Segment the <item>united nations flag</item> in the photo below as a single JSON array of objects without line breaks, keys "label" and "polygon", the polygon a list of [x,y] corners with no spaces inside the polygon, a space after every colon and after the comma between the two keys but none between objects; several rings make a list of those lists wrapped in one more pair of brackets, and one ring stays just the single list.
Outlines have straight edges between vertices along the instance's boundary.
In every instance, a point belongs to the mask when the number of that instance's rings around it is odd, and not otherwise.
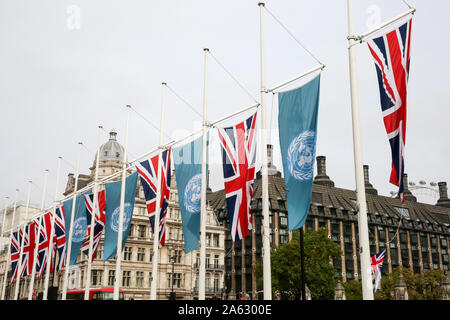
[{"label": "united nations flag", "polygon": [[[115,257],[117,252],[117,238],[119,229],[120,207],[121,188],[122,180],[105,184],[105,227],[104,250],[104,262]],[[125,179],[125,189],[124,208],[122,236],[122,251],[124,247],[129,233],[133,213],[136,190],[138,174],[139,173],[135,172]]]},{"label": "united nations flag", "polygon": [[[177,186],[182,222],[185,246],[185,252],[187,253],[198,248],[200,233],[200,218],[201,186],[202,160],[202,135],[194,141],[173,149],[173,153]],[[206,171],[208,171],[208,162],[207,160]]]},{"label": "united nations flag", "polygon": [[310,204],[313,183],[315,151],[316,147],[317,125],[319,98],[320,84],[320,73],[317,77],[301,87],[290,91],[279,93],[278,97],[279,107],[278,120],[280,145],[281,149],[288,211],[288,220],[289,230],[293,230],[301,228],[306,220]]},{"label": "united nations flag", "polygon": [[63,203],[64,207],[65,217],[65,229],[67,232],[66,241],[69,242],[70,231],[72,234],[72,240],[70,254],[70,259],[69,266],[75,265],[83,242],[84,237],[86,233],[87,229],[86,209],[84,196],[92,192],[91,189],[76,197],[74,213],[73,226],[72,230],[70,229],[71,225],[71,219],[73,203],[73,199],[72,198],[68,200]]}]

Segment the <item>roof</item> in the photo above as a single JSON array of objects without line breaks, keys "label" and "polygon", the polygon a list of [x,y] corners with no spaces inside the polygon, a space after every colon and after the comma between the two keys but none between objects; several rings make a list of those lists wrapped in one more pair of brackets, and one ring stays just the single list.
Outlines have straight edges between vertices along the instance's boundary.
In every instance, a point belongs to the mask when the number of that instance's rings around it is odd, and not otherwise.
[{"label": "roof", "polygon": [[[393,198],[375,194],[366,193],[366,197],[369,220],[369,223],[381,223],[391,224],[393,220],[402,217],[409,221],[414,225],[421,223],[428,223],[432,225],[431,229],[426,225],[424,226],[426,230],[439,230],[438,225],[447,227],[445,231],[449,230],[450,218],[450,208],[449,208],[406,200],[402,205],[400,198]],[[311,213],[316,214],[322,212],[326,215],[340,217],[344,218],[351,213],[356,214],[356,191],[314,183],[313,186],[311,202]],[[286,200],[284,179],[278,175],[276,176],[268,176],[269,187],[268,190],[271,210],[276,210],[285,211],[283,203],[277,200]],[[223,189],[215,192],[210,193],[207,199],[219,218],[226,218],[226,208],[225,193]],[[262,180],[259,175],[255,180],[252,204],[252,210],[262,209],[256,200],[262,198]]]}]

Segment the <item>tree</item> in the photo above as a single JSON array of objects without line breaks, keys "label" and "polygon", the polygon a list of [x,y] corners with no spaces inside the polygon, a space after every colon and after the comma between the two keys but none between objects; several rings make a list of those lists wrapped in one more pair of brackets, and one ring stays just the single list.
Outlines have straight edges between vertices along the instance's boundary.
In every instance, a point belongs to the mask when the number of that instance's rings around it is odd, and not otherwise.
[{"label": "tree", "polygon": [[351,280],[351,281],[342,284],[345,290],[346,298],[348,300],[361,300],[363,299],[362,292],[362,288],[361,283],[357,280]]},{"label": "tree", "polygon": [[408,268],[396,267],[392,273],[382,276],[380,288],[376,293],[374,298],[377,300],[391,300],[395,299],[394,295],[395,289],[395,285],[401,274],[407,287],[409,300],[441,300],[441,290],[440,285],[445,276],[444,270],[428,270],[421,274],[415,274]]},{"label": "tree", "polygon": [[[316,231],[305,231],[304,236],[305,272],[306,284],[310,290],[312,299],[317,300],[334,299],[334,290],[337,282],[334,278],[336,270],[330,262],[330,258],[337,259],[340,257],[341,253],[340,247],[328,238],[327,231],[324,227]],[[282,245],[271,251],[271,261],[272,291],[280,293],[282,299],[301,299],[301,277],[299,231],[297,230],[293,232],[292,241]],[[259,260],[256,265],[256,274],[258,279],[258,283],[262,288],[262,260]]]}]

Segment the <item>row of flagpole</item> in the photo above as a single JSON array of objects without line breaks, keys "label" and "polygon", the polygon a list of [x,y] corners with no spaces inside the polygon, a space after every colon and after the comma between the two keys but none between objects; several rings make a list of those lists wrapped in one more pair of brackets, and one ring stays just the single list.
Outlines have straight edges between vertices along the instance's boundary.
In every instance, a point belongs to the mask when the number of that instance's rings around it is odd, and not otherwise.
[{"label": "row of flagpole", "polygon": [[[94,200],[92,214],[87,271],[85,275],[85,299],[89,298],[90,279],[92,256],[93,231],[95,224],[97,207],[98,189],[101,184],[116,177],[121,174],[122,178],[120,203],[119,228],[117,243],[116,263],[114,289],[114,300],[119,299],[120,272],[121,268],[122,234],[125,205],[125,180],[127,171],[134,166],[129,164],[158,150],[158,183],[154,227],[152,270],[152,278],[150,292],[151,301],[157,299],[158,262],[160,215],[161,184],[162,174],[162,151],[187,139],[200,131],[164,145],[163,141],[165,104],[165,88],[167,84],[163,81],[161,95],[160,143],[157,148],[130,162],[127,162],[129,117],[131,106],[127,105],[125,145],[124,158],[121,171],[98,180],[99,158],[102,126],[99,126],[95,173],[94,182],[78,191],[78,179],[82,141],[78,143],[78,150],[76,166],[74,192],[64,199],[72,199],[72,204],[67,246],[66,263],[63,279],[62,299],[65,300],[67,292],[74,219],[77,195],[93,186]],[[358,41],[362,42],[364,38],[409,14],[414,13],[414,8],[382,25],[358,37],[355,36],[352,15],[352,0],[347,0],[350,85],[353,135],[355,177],[357,193],[358,221],[363,299],[372,301],[373,295],[370,266],[370,259],[367,217],[363,172],[357,83],[356,78],[356,64],[354,48]],[[266,111],[266,94],[324,68],[323,64],[284,82],[270,89],[266,89],[265,76],[264,49],[264,33],[263,14],[264,2],[259,2],[260,19],[260,86],[261,128],[262,149],[261,147],[262,165],[261,169],[262,183],[263,247],[263,284],[264,300],[272,300],[270,248],[269,203],[268,192],[268,173]],[[199,300],[205,300],[205,261],[206,197],[207,174],[206,169],[208,127],[213,125],[207,121],[207,65],[209,49],[204,48],[203,120],[202,127],[202,172],[201,195],[200,252],[199,285]],[[47,299],[50,268],[49,265],[52,259],[52,244],[54,231],[54,222],[57,203],[63,202],[57,200],[61,161],[59,156],[58,163],[57,182],[54,201],[50,241],[43,298]],[[31,275],[31,282],[28,295],[28,300],[32,298],[38,249],[36,244],[33,254],[33,271]],[[8,245],[8,255],[2,290],[2,299],[4,299],[8,264],[10,260],[11,247]],[[11,239],[16,212],[18,192],[17,188],[14,204],[10,233]],[[41,206],[41,214],[44,209],[44,200],[48,174],[46,169]],[[36,243],[38,244],[43,215],[39,215]],[[20,275],[18,275],[15,286],[14,298],[18,298]],[[242,110],[220,119],[214,123],[222,121],[242,112]],[[27,197],[26,214],[28,214],[30,193],[29,188]],[[245,111],[259,105],[258,104],[242,109]],[[4,232],[4,221],[2,227],[2,236]],[[4,218],[6,214],[6,201],[5,203]],[[19,257],[19,271],[21,262]],[[21,251],[23,246],[24,236],[22,242]]]},{"label": "row of flagpole", "polygon": [[[260,9],[260,63],[261,77],[260,104],[261,108],[262,164],[262,180],[263,190],[262,194],[263,204],[263,228],[264,232],[263,243],[263,256],[264,300],[272,299],[270,264],[270,237],[267,169],[268,165],[267,154],[266,112],[265,97],[266,93],[273,91],[318,70],[323,69],[322,65],[270,89],[266,90],[265,83],[263,15],[264,2],[257,3]],[[206,201],[206,140],[207,128],[212,125],[207,121],[207,103],[206,99],[207,93],[207,56],[210,49],[204,48],[204,77],[203,100],[203,116],[202,133],[203,137],[202,168],[201,211],[199,291],[199,300],[205,300],[205,260]],[[126,172],[131,166],[127,168],[128,129],[129,123],[129,112],[130,106],[127,106],[127,115],[124,160],[121,173],[122,177],[118,240],[116,264],[116,273],[114,285],[114,299],[117,300],[119,296],[120,270],[121,262],[122,234],[124,207],[124,196]],[[76,203],[76,194],[88,189],[91,185],[78,190],[78,179],[80,155],[82,142],[79,142],[75,178],[74,193],[66,198],[72,198],[72,208],[69,236],[67,245],[66,264],[63,280],[62,300],[66,299],[73,230],[73,222]],[[164,88],[166,83],[162,82],[162,93],[159,152],[158,169],[158,187],[161,183],[162,150],[170,145],[181,142],[187,138],[163,145],[164,111],[165,107],[164,98]],[[156,300],[157,280],[159,231],[154,230],[153,264],[152,279],[150,293],[151,300]],[[93,232],[91,231],[90,236],[88,267],[85,277],[85,299],[89,296],[90,274],[90,269],[92,254],[92,244]],[[99,144],[97,150],[96,172],[94,182],[94,197],[97,197],[98,176]],[[156,209],[155,213],[160,211],[160,188],[157,189]],[[155,214],[155,219],[154,225],[160,227],[159,214]],[[242,110],[217,121],[215,123],[222,121],[242,112]],[[95,224],[95,214],[92,214],[91,229]],[[245,111],[259,105],[258,104],[243,109]],[[119,174],[115,174],[103,179],[107,180]],[[48,276],[47,276],[46,286],[48,285]],[[93,204],[96,206],[96,199]],[[47,275],[50,268],[47,268]],[[96,210],[94,206],[93,213]]]}]

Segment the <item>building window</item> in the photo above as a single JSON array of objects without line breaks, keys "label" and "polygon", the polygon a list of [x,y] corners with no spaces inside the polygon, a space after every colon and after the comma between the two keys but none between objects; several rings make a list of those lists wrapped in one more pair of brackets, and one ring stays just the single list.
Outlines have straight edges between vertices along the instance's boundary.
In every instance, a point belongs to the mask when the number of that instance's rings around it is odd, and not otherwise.
[{"label": "building window", "polygon": [[211,234],[207,233],[206,236],[206,246],[209,247],[211,246]]},{"label": "building window", "polygon": [[214,258],[214,268],[216,268],[216,270],[219,266],[219,255],[215,255]]},{"label": "building window", "polygon": [[280,226],[287,226],[288,224],[288,220],[287,216],[284,216],[286,215],[280,213],[279,215],[280,221]]},{"label": "building window", "polygon": [[144,225],[138,225],[138,237],[141,238],[145,238],[146,236],[146,226]]},{"label": "building window", "polygon": [[115,270],[109,270],[108,273],[108,286],[114,286],[115,278]]},{"label": "building window", "polygon": [[136,287],[142,288],[143,287],[144,277],[144,272],[142,271],[136,271]]},{"label": "building window", "polygon": [[125,247],[124,250],[123,260],[130,261],[132,256],[132,247]]},{"label": "building window", "polygon": [[213,235],[214,247],[218,247],[216,248],[220,247],[220,243],[219,239],[220,235],[219,234],[215,234]]},{"label": "building window", "polygon": [[137,261],[145,261],[145,248],[138,248],[137,255]]},{"label": "building window", "polygon": [[123,271],[122,282],[122,286],[124,287],[128,287],[130,286],[131,272],[132,271]]},{"label": "building window", "polygon": [[[168,275],[168,288],[172,288],[172,286],[173,284],[173,288],[181,288],[182,273],[171,273],[169,274]],[[173,277],[173,283],[172,280],[172,275]]]},{"label": "building window", "polygon": [[102,277],[103,271],[101,270],[92,270],[91,273],[91,284],[94,286],[98,286],[102,285]]},{"label": "building window", "polygon": [[206,264],[207,268],[210,264],[210,254],[206,254],[205,266]]},{"label": "building window", "polygon": [[214,276],[214,284],[213,286],[214,292],[218,292],[219,290],[219,276],[220,275],[216,274]]},{"label": "building window", "polygon": [[208,273],[206,273],[205,278],[205,290],[209,290],[210,288],[210,274]]},{"label": "building window", "polygon": [[[170,260],[170,262],[181,263],[182,254],[182,250],[171,250],[169,258]],[[175,261],[173,260],[174,258],[175,260]]]}]

